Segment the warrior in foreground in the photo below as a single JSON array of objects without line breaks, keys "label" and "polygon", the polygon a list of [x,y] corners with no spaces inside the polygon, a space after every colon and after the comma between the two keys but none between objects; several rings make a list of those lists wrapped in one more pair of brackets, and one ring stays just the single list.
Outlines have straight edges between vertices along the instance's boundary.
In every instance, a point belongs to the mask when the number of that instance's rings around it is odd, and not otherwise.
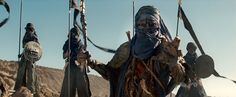
[{"label": "warrior in foreground", "polygon": [[93,60],[89,62],[90,67],[94,69],[110,82],[110,97],[164,97],[170,93],[175,85],[186,80],[185,69],[183,66],[185,63],[180,50],[178,50],[180,39],[176,37],[173,41],[168,41],[167,36],[160,32],[161,27],[160,23],[161,17],[160,19],[160,14],[158,10],[152,6],[144,6],[140,8],[135,17],[135,34],[131,41],[125,43],[120,46],[110,62],[106,65]]}]

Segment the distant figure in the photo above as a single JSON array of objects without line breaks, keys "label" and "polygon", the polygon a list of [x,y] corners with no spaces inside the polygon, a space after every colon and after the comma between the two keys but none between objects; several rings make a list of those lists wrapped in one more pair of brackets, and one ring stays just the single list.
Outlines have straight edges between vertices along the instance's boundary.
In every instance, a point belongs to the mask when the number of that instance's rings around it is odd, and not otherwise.
[{"label": "distant figure", "polygon": [[[176,97],[205,97],[207,96],[202,84],[201,80],[199,80],[201,79],[195,76],[195,78],[190,80],[190,83],[188,84],[181,84],[181,86],[178,91]],[[185,60],[187,64],[189,64],[192,70],[194,71],[193,65],[195,65],[197,57],[198,57],[196,52],[197,46],[192,42],[190,42],[188,43],[186,48],[188,52],[187,53],[184,57]]]},{"label": "distant figure", "polygon": [[[89,87],[89,82],[88,77],[86,73],[86,69],[84,64],[77,61],[77,59],[79,55],[83,49],[83,45],[80,39],[79,38],[79,32],[77,28],[72,28],[69,33],[68,35],[68,38],[65,43],[63,47],[63,58],[66,59],[66,65],[65,70],[63,83],[62,85],[60,97],[75,97],[76,95],[76,89],[77,91],[78,97],[90,97],[91,95],[91,93]],[[69,35],[70,33],[70,47],[70,51],[69,48]]]},{"label": "distant figure", "polygon": [[[33,64],[35,63],[31,61],[26,59],[23,53],[17,56],[20,58],[21,58],[19,64],[19,66],[17,74],[16,81],[15,85],[14,90],[16,90],[20,89],[21,86],[25,86],[30,90],[32,94],[35,94],[36,90],[35,92],[35,84],[34,73],[35,73],[33,69]],[[33,41],[39,44],[38,37],[35,30],[34,25],[32,23],[28,23],[25,28],[26,31],[24,36],[23,39],[22,43],[23,43],[22,47],[25,48],[25,45],[30,42]]]},{"label": "distant figure", "polygon": [[33,41],[39,43],[37,34],[35,30],[34,25],[32,23],[28,23],[25,28],[26,32],[23,38],[23,43],[22,47],[24,48],[25,44],[31,41]]}]

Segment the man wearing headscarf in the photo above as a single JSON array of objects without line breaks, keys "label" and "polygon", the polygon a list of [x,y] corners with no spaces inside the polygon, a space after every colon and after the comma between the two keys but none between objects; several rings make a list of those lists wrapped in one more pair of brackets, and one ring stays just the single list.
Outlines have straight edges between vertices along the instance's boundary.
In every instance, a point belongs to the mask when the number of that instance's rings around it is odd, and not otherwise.
[{"label": "man wearing headscarf", "polygon": [[[199,77],[197,77],[194,73],[194,75],[193,79],[191,79],[189,84],[186,84],[182,83],[176,95],[176,97],[205,97],[207,96],[202,84],[202,83]],[[198,57],[196,52],[197,48],[197,46],[192,42],[190,42],[188,43],[186,48],[188,52],[187,53],[184,57],[184,58],[186,62],[191,68],[194,72],[195,71],[194,68],[195,70],[194,66],[196,62],[196,60]]]},{"label": "man wearing headscarf", "polygon": [[[15,85],[14,90],[16,90],[20,89],[21,86],[25,86],[30,90],[32,94],[35,94],[36,90],[35,92],[35,82],[34,75],[33,64],[35,64],[30,61],[28,59],[27,61],[24,55],[22,54],[18,55],[18,57],[22,59],[20,60],[19,65],[19,66],[17,74],[16,81]],[[35,30],[34,25],[31,23],[27,23],[26,27],[25,28],[26,31],[22,41],[23,44],[22,47],[25,48],[25,45],[30,42],[33,41],[39,44],[38,37]]]},{"label": "man wearing headscarf", "polygon": [[[80,38],[79,37],[79,30],[76,28],[72,28],[69,33],[68,36],[68,38],[65,43],[63,47],[63,58],[66,59],[66,65],[65,69],[64,78],[62,85],[60,97],[75,97],[77,92],[78,97],[90,97],[91,95],[91,93],[89,87],[89,82],[88,77],[86,71],[85,63],[81,63],[77,61],[78,56],[83,53],[83,45]],[[70,37],[70,40],[69,39]],[[70,45],[69,43],[70,42]]]},{"label": "man wearing headscarf", "polygon": [[27,23],[26,27],[25,28],[26,32],[23,38],[23,42],[22,40],[23,45],[22,45],[24,49],[25,44],[29,42],[29,41],[33,41],[39,43],[37,34],[35,30],[34,25],[31,23]]},{"label": "man wearing headscarf", "polygon": [[113,57],[111,61],[106,65],[99,63],[95,61],[90,62],[90,67],[94,69],[100,73],[104,78],[109,80],[110,84],[110,97],[164,97],[171,91],[172,87],[171,83],[175,83],[177,84],[185,80],[185,71],[183,65],[182,67],[183,60],[178,60],[181,59],[181,55],[178,49],[179,44],[180,40],[176,38],[172,41],[168,41],[167,37],[163,34],[166,32],[160,32],[162,28],[160,24],[161,20],[159,10],[151,6],[144,6],[140,8],[135,17],[135,34],[131,41],[123,44],[118,48],[116,53]]}]

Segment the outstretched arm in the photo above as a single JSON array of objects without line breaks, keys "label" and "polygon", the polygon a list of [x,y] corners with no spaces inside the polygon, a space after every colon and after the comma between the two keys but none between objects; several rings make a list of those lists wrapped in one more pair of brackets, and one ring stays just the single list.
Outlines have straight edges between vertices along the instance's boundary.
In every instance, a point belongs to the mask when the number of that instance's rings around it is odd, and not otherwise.
[{"label": "outstretched arm", "polygon": [[92,59],[94,60],[91,59],[89,63],[88,61],[88,66],[89,66],[100,74],[104,79],[109,80],[109,66],[104,64],[105,63],[97,62],[99,61]]},{"label": "outstretched arm", "polygon": [[126,42],[120,45],[118,49],[117,49],[115,54],[111,60],[106,64],[99,62],[95,60],[92,60],[89,62],[89,66],[93,69],[97,71],[97,72],[103,76],[103,78],[107,79],[107,81],[110,77],[111,71],[116,72],[116,71],[118,72],[120,71],[117,71],[124,62],[128,59],[129,55],[129,48],[130,42],[128,42],[130,41]]}]

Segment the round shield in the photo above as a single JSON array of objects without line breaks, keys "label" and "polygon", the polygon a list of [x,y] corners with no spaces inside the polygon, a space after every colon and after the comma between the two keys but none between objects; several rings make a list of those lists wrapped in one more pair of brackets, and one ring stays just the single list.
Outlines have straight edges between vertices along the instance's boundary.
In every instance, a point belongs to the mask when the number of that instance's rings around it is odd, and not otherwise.
[{"label": "round shield", "polygon": [[40,45],[39,44],[39,43],[32,41],[31,41],[27,43],[26,44],[24,48],[24,52],[23,52],[25,59],[32,62],[36,62],[37,61],[41,58],[42,54],[42,49]]},{"label": "round shield", "polygon": [[207,78],[208,77],[213,73],[214,69],[214,62],[212,58],[208,55],[201,55],[201,56],[197,58],[196,63],[194,66],[195,72],[198,77],[203,78]]}]

